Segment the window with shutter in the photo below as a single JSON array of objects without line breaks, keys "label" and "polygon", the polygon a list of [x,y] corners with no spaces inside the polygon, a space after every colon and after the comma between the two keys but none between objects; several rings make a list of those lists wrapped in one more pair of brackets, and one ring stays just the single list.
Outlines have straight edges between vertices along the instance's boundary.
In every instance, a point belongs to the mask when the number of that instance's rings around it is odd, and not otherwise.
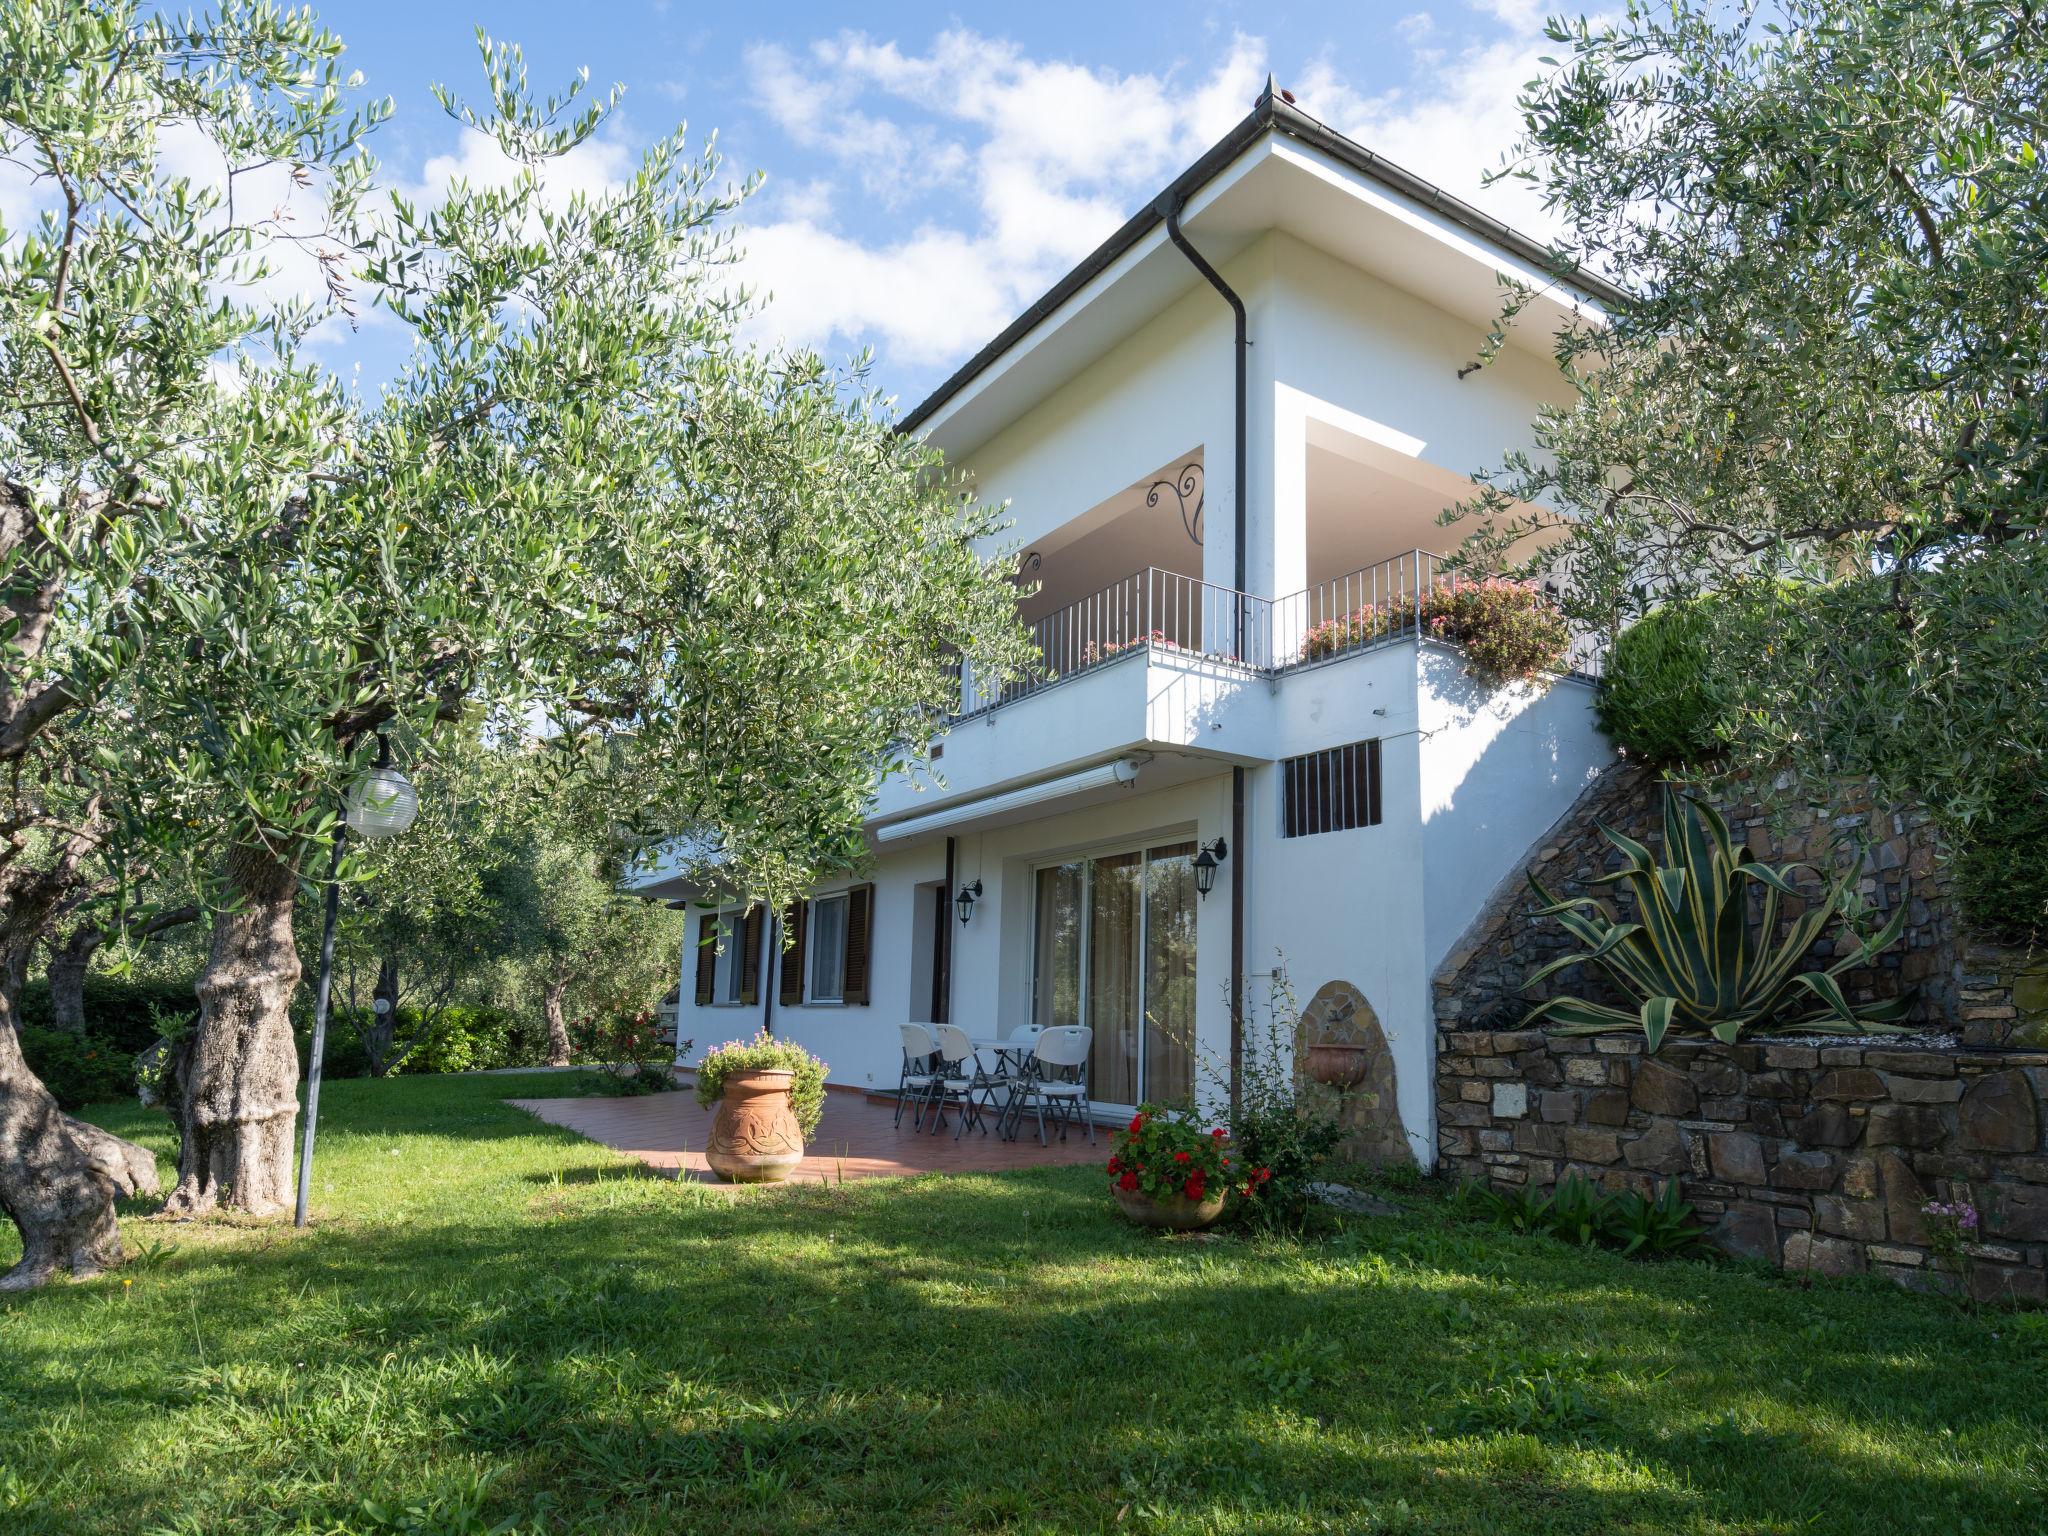
[{"label": "window with shutter", "polygon": [[868,953],[874,942],[874,886],[857,884],[846,896],[846,961],[840,970],[843,979],[840,994],[850,1004],[864,1005],[868,999]]},{"label": "window with shutter", "polygon": [[803,1002],[807,937],[807,903],[800,900],[790,903],[783,913],[785,945],[780,954],[778,1000],[783,1006],[797,1006]]},{"label": "window with shutter", "polygon": [[844,957],[842,969],[842,998],[848,1005],[866,1005],[869,1001],[869,983],[874,885],[864,884],[851,889],[847,896]]},{"label": "window with shutter", "polygon": [[695,1002],[697,1006],[708,1006],[713,1002],[717,967],[719,916],[715,913],[706,913],[699,918],[697,929],[697,945],[695,969]]},{"label": "window with shutter", "polygon": [[746,910],[741,930],[742,942],[740,946],[741,973],[737,1001],[750,1006],[759,1000],[759,982],[766,911],[765,904],[755,903]]}]

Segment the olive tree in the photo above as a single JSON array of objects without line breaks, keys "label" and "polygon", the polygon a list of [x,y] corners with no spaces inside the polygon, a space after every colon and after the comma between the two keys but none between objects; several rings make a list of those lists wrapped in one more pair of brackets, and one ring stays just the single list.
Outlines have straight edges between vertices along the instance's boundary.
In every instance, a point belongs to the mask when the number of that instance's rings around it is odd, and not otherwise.
[{"label": "olive tree", "polygon": [[[443,102],[513,168],[502,182],[456,184],[430,208],[381,191],[359,142],[385,109],[350,110],[338,43],[304,16],[246,4],[176,25],[107,3],[8,7],[6,47],[31,78],[5,98],[8,153],[46,164],[64,206],[0,253],[9,496],[17,512],[12,594],[34,610],[18,627],[0,714],[0,757],[22,740],[56,757],[86,811],[207,871],[212,920],[196,1025],[166,1078],[182,1146],[168,1213],[276,1212],[288,1201],[297,1070],[287,1007],[300,975],[292,921],[301,890],[328,878],[340,797],[388,739],[425,749],[456,720],[511,741],[542,719],[564,763],[595,762],[621,737],[640,744],[638,773],[608,776],[617,822],[643,836],[687,824],[760,890],[785,894],[853,843],[870,775],[921,745],[951,693],[950,653],[1000,675],[1023,651],[1002,567],[975,550],[998,525],[948,486],[932,454],[892,431],[879,401],[811,356],[753,356],[733,341],[744,301],[729,284],[730,217],[744,193],[677,132],[654,143],[622,184],[565,198],[548,194],[548,166],[594,133],[616,98],[532,98],[517,51],[484,43],[488,105]],[[0,1043],[0,1193],[28,1249],[14,1283],[101,1266],[115,1255],[108,1185],[82,1183],[60,1219],[28,1195],[85,1160],[36,1107],[48,1097]],[[248,267],[266,239],[303,239],[244,219],[234,175],[276,165],[319,196],[324,302],[274,301]],[[322,312],[375,304],[413,341],[403,372],[371,402],[345,390],[300,342]],[[0,933],[42,929],[74,876],[76,815],[43,831],[51,898],[0,889]],[[230,189],[198,187],[166,162],[169,127],[214,146]],[[82,750],[118,724],[120,750]],[[81,716],[76,748],[50,721]],[[39,654],[20,644],[37,623],[50,634]]]},{"label": "olive tree", "polygon": [[1628,288],[1628,303],[1569,327],[1558,342],[1573,394],[1536,421],[1537,450],[1507,460],[1461,516],[1478,519],[1473,554],[1492,560],[1532,531],[1555,537],[1536,559],[1580,621],[1611,630],[1663,598],[1715,587],[1713,652],[1734,693],[1736,761],[1792,765],[1816,792],[1841,775],[1869,776],[1888,797],[1918,800],[1963,832],[2013,771],[2038,783],[2048,752],[2039,660],[2047,649],[2048,315],[2039,276],[2048,264],[2048,179],[2040,166],[2048,85],[2048,30],[2039,11],[1994,0],[1794,0],[1769,8],[1632,3],[1613,21],[1551,24],[1558,59],[1521,99],[1526,131],[1510,170],[1537,183],[1561,229],[1559,261],[1609,273]]}]

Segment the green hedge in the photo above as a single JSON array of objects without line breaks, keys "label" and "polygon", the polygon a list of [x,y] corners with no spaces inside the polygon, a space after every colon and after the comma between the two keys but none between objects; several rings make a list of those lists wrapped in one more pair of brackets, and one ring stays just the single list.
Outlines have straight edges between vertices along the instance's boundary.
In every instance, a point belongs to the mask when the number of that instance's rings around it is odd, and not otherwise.
[{"label": "green hedge", "polygon": [[1716,619],[1707,598],[1660,604],[1622,632],[1611,651],[1596,703],[1597,722],[1631,757],[1653,768],[1667,768],[1701,764],[1722,754],[1731,720],[1731,707],[1717,683],[1711,642]]},{"label": "green hedge", "polygon": [[[509,1011],[489,1006],[454,1005],[444,1010],[440,1025],[433,1037],[414,1050],[396,1070],[402,1074],[429,1074],[537,1064],[543,1049],[537,1024],[531,1027]],[[369,1059],[360,1035],[368,1015],[341,1010],[330,1020],[323,1073],[327,1077],[360,1077],[369,1075]],[[310,1042],[310,1011],[296,1019],[301,1069],[305,1068]],[[399,1037],[409,1034],[417,1016],[413,1009],[400,1008]]]},{"label": "green hedge", "polygon": [[2015,772],[2002,777],[1995,786],[1991,814],[1952,834],[1955,845],[1951,860],[1954,894],[1967,926],[1976,935],[1999,942],[2021,944],[2048,942],[2048,788],[2030,775]]},{"label": "green hedge", "polygon": [[[127,981],[89,973],[84,982],[85,1031],[128,1051],[131,1055],[152,1045],[160,1034],[153,1009],[169,1017],[195,1018],[199,1007],[191,980],[151,982]],[[49,985],[45,977],[27,983],[18,1001],[21,1025],[47,1030],[53,1024]]]},{"label": "green hedge", "polygon": [[27,1064],[44,1083],[63,1110],[70,1111],[89,1105],[133,1098],[136,1091],[136,1053],[103,1036],[54,1030],[23,1024],[19,1039]]}]

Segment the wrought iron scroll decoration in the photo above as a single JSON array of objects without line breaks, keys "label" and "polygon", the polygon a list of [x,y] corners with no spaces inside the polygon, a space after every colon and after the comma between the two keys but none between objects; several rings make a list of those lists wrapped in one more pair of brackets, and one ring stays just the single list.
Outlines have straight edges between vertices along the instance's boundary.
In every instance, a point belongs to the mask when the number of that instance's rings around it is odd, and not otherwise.
[{"label": "wrought iron scroll decoration", "polygon": [[1155,481],[1148,489],[1145,501],[1147,508],[1158,508],[1162,490],[1171,492],[1176,499],[1184,529],[1193,543],[1199,546],[1203,543],[1203,513],[1205,498],[1205,472],[1202,463],[1192,462],[1182,467],[1174,478]]}]

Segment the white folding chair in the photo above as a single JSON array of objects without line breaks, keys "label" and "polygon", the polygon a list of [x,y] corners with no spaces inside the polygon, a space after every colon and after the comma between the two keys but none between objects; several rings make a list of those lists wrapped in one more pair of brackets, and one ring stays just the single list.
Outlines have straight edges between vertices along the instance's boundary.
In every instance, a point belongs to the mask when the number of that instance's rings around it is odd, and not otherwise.
[{"label": "white folding chair", "polygon": [[951,1103],[959,1108],[955,1128],[955,1140],[970,1123],[979,1124],[985,1132],[983,1110],[993,1105],[994,1081],[982,1070],[972,1041],[963,1029],[951,1024],[936,1025],[938,1074],[932,1101],[939,1111],[934,1130],[943,1129],[945,1109]]},{"label": "white folding chair", "polygon": [[905,1023],[899,1026],[903,1057],[894,1122],[898,1129],[906,1101],[915,1096],[914,1128],[921,1129],[922,1117],[938,1077],[935,1067],[938,1047],[929,1026],[919,1023]]},{"label": "white folding chair", "polygon": [[1050,1106],[1064,1141],[1068,1125],[1081,1123],[1092,1143],[1093,1129],[1087,1085],[1087,1065],[1092,1043],[1092,1029],[1084,1026],[1059,1026],[1042,1030],[1037,1036],[1027,1072],[1010,1102],[1013,1131],[1026,1107],[1035,1112],[1042,1146],[1046,1143],[1046,1111]]}]

